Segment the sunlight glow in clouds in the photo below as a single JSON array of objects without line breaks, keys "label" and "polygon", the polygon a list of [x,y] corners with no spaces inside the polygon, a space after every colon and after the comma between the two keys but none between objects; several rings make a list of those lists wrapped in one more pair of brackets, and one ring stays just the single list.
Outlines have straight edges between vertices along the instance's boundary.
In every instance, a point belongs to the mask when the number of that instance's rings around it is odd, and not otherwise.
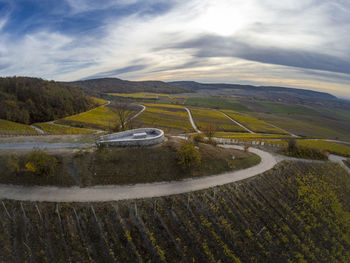
[{"label": "sunlight glow in clouds", "polygon": [[282,1],[268,0],[192,0],[186,1],[170,0],[108,0],[101,2],[89,0],[67,0],[63,1],[41,0],[0,0],[0,76],[17,75],[34,76],[59,80],[72,80],[96,77],[117,77],[134,80],[148,79],[173,80],[193,80],[211,82],[249,83],[260,85],[280,85],[327,91],[337,95],[350,97],[350,3],[345,0],[286,0]]}]

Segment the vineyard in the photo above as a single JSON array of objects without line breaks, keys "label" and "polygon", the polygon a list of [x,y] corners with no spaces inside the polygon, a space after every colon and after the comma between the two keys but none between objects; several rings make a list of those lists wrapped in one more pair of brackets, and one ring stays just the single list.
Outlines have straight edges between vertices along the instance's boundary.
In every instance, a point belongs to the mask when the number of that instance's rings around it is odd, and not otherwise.
[{"label": "vineyard", "polygon": [[146,106],[146,110],[139,116],[134,120],[135,125],[142,127],[154,127],[163,129],[166,133],[170,132],[174,132],[176,133],[181,132],[192,131],[193,129],[189,121],[187,111],[186,113],[185,109],[181,106],[166,104],[143,104]]},{"label": "vineyard", "polygon": [[344,145],[338,143],[325,141],[323,140],[298,140],[298,145],[319,150],[325,150],[330,152],[336,154],[344,156],[349,156],[350,158],[350,146]]},{"label": "vineyard", "polygon": [[63,134],[88,134],[93,133],[96,131],[95,130],[80,128],[71,127],[67,126],[60,125],[49,123],[35,123],[34,125],[38,127],[43,130],[46,134],[54,135]]},{"label": "vineyard", "polygon": [[328,262],[350,262],[350,194],[349,190],[350,178],[342,168],[334,164],[311,164],[290,162],[281,164],[278,168],[247,181],[198,192],[161,198],[103,203],[56,203],[37,203],[10,201],[3,200],[0,206],[0,262],[7,262]]},{"label": "vineyard", "polygon": [[286,133],[286,132],[274,127],[263,121],[253,117],[246,115],[241,114],[233,111],[225,110],[226,111],[222,111],[225,113],[233,119],[255,132],[262,133],[287,134]]},{"label": "vineyard", "polygon": [[285,139],[292,138],[292,137],[288,135],[272,134],[259,134],[243,133],[223,132],[217,132],[216,134],[215,132],[215,137],[223,138],[236,139],[241,140],[250,139],[254,140],[255,139]]},{"label": "vineyard", "polygon": [[108,93],[108,95],[122,97],[132,98],[137,99],[157,99],[160,97],[169,97],[169,95],[167,94],[154,93],[144,92],[139,92],[137,93]]},{"label": "vineyard", "polygon": [[206,109],[190,108],[195,123],[200,130],[209,125],[216,125],[217,127],[217,131],[230,132],[235,131],[242,132],[246,131],[245,129],[239,126],[232,121],[223,114],[221,112],[214,110]]},{"label": "vineyard", "polygon": [[76,127],[81,128],[104,129],[111,129],[118,125],[119,121],[117,115],[110,107],[100,106],[89,111],[81,113],[76,115],[71,116],[55,121],[59,124],[67,125]]},{"label": "vineyard", "polygon": [[3,135],[33,135],[40,134],[39,132],[30,126],[28,125],[18,123],[0,119],[0,134]]}]

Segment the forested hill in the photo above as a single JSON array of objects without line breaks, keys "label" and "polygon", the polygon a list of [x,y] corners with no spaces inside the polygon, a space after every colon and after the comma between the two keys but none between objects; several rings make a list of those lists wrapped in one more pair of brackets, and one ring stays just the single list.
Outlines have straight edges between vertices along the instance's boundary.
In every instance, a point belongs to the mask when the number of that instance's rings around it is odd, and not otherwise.
[{"label": "forested hill", "polygon": [[179,87],[165,82],[159,81],[129,81],[116,78],[102,78],[98,79],[85,80],[66,83],[74,87],[76,87],[91,95],[96,95],[102,93],[121,93],[144,92],[167,93],[176,93],[191,92],[191,90],[183,87]]},{"label": "forested hill", "polygon": [[0,119],[1,119],[28,124],[30,123],[47,121],[85,111],[94,106],[93,100],[81,91],[77,89],[64,84],[52,81],[46,81],[42,79],[25,77],[8,77],[6,78],[0,78]]}]

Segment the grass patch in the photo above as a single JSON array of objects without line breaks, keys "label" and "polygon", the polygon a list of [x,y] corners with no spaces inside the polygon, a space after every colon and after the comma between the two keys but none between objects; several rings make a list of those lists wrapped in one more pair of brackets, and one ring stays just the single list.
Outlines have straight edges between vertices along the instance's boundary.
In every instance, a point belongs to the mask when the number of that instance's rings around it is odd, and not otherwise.
[{"label": "grass patch", "polygon": [[88,134],[93,133],[96,131],[89,129],[80,128],[64,126],[50,123],[35,123],[34,125],[38,127],[43,130],[46,134],[56,135],[63,134]]},{"label": "grass patch", "polygon": [[1,119],[0,120],[0,134],[11,135],[33,135],[38,134],[40,133],[29,125],[22,124],[5,120]]},{"label": "grass patch", "polygon": [[104,99],[95,97],[91,97],[92,99],[95,103],[96,104],[99,106],[99,105],[103,105],[107,103],[108,101]]},{"label": "grass patch", "polygon": [[233,119],[245,126],[249,129],[255,132],[262,133],[282,134],[286,134],[286,132],[274,127],[263,121],[248,115],[242,114],[235,112],[227,110],[223,110],[224,114],[225,113]]}]

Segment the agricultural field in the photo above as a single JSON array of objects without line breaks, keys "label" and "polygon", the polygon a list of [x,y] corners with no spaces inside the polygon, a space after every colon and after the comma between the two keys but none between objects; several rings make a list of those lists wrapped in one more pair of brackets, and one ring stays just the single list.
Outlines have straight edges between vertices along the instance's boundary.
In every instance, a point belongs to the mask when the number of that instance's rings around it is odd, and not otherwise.
[{"label": "agricultural field", "polygon": [[95,97],[92,97],[92,98],[95,103],[99,105],[103,105],[107,103],[108,101],[104,99]]},{"label": "agricultural field", "polygon": [[105,106],[101,106],[86,112],[64,118],[56,121],[59,124],[67,125],[82,128],[101,129],[106,130],[115,128],[119,124],[119,120],[117,114],[110,108]]},{"label": "agricultural field", "polygon": [[227,110],[223,110],[223,112],[235,120],[254,132],[261,133],[281,134],[285,134],[287,133],[275,127],[270,125],[267,123],[263,121],[248,115],[242,114],[232,111]]},{"label": "agricultural field", "polygon": [[140,92],[136,93],[106,93],[109,95],[113,96],[124,97],[138,99],[158,99],[162,97],[169,97],[169,94],[154,93],[146,92]]},{"label": "agricultural field", "polygon": [[0,135],[33,135],[40,134],[40,133],[29,125],[27,125],[19,123],[9,121],[0,119]]},{"label": "agricultural field", "polygon": [[3,200],[0,206],[0,262],[184,262],[349,262],[350,258],[350,194],[349,189],[350,177],[340,166],[333,164],[317,164],[291,162],[280,164],[278,168],[246,181],[197,192],[160,198],[102,203],[35,203]]},{"label": "agricultural field", "polygon": [[244,133],[224,132],[217,132],[216,134],[215,132],[215,137],[221,138],[238,139],[243,139],[241,140],[250,139],[286,139],[293,138],[292,136],[279,134],[260,134]]},{"label": "agricultural field", "polygon": [[231,132],[235,131],[240,132],[245,132],[246,130],[235,123],[233,122],[222,113],[218,111],[214,110],[206,109],[190,108],[191,113],[195,123],[199,130],[200,130],[209,125],[213,125],[217,126],[217,131],[227,132]]},{"label": "agricultural field", "polygon": [[174,105],[168,104],[143,104],[146,106],[146,110],[143,113],[133,120],[134,125],[138,127],[154,127],[163,129],[167,133],[180,133],[193,131],[192,127],[189,120],[188,114],[185,109],[181,106]]},{"label": "agricultural field", "polygon": [[185,101],[185,105],[200,107],[218,109],[225,109],[237,111],[242,112],[248,112],[251,110],[239,102],[232,98],[229,99],[222,96],[208,96],[206,97],[190,97]]},{"label": "agricultural field", "polygon": [[319,150],[325,150],[331,153],[343,156],[347,156],[350,157],[350,146],[345,145],[333,142],[330,142],[322,140],[298,140],[298,145]]},{"label": "agricultural field", "polygon": [[97,132],[95,130],[80,128],[72,127],[50,123],[36,123],[34,124],[37,128],[38,127],[44,131],[47,134],[57,135],[62,134],[88,134]]}]

